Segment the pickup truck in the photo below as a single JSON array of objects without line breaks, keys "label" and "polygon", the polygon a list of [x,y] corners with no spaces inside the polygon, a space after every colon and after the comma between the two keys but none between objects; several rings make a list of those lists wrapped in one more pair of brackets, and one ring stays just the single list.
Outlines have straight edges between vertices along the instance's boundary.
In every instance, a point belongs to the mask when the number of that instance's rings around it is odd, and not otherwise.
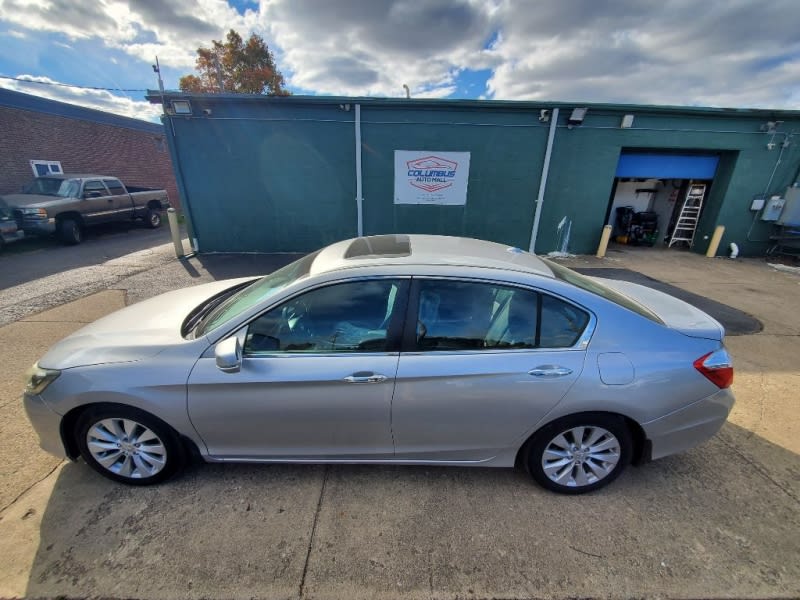
[{"label": "pickup truck", "polygon": [[52,175],[36,177],[20,194],[9,194],[2,196],[13,211],[18,226],[27,235],[47,235],[55,233],[62,242],[70,245],[79,244],[83,238],[83,232],[86,226],[101,223],[142,219],[148,227],[157,228],[162,224],[161,211],[170,206],[166,190],[130,187],[126,188],[118,178],[100,175]]}]

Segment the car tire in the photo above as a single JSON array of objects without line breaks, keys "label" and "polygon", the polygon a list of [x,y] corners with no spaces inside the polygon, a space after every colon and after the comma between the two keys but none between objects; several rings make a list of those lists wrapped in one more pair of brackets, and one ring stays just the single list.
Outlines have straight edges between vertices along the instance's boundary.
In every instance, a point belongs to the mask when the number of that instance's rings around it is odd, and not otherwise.
[{"label": "car tire", "polygon": [[145,218],[145,222],[148,228],[155,229],[160,227],[162,222],[161,214],[159,210],[154,209],[150,208],[147,212]]},{"label": "car tire", "polygon": [[65,218],[59,222],[58,229],[58,234],[60,239],[64,244],[71,245],[76,245],[81,243],[83,239],[83,234],[80,224],[75,219],[69,218]]},{"label": "car tire", "polygon": [[563,494],[582,494],[602,488],[616,479],[631,461],[633,441],[629,428],[622,417],[603,413],[583,413],[562,418],[547,425],[534,435],[528,447],[526,464],[532,477],[546,489]]},{"label": "car tire", "polygon": [[75,430],[76,443],[85,462],[100,474],[114,481],[132,485],[149,485],[162,482],[177,473],[186,464],[186,452],[176,432],[164,422],[141,410],[132,407],[117,406],[89,409],[77,419]]}]

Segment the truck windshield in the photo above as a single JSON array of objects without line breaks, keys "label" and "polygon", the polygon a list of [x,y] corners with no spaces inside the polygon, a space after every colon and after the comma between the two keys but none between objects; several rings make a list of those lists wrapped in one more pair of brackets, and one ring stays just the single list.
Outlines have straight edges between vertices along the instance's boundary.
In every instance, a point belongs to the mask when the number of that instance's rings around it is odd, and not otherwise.
[{"label": "truck windshield", "polygon": [[31,182],[23,191],[27,194],[45,195],[65,197],[77,197],[79,192],[80,184],[80,180],[76,179],[67,179],[43,177],[38,177]]}]

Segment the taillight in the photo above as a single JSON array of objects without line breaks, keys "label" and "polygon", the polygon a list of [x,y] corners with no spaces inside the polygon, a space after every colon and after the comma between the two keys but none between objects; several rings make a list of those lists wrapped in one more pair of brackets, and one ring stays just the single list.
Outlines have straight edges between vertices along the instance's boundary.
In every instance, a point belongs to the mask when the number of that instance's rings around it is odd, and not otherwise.
[{"label": "taillight", "polygon": [[693,365],[704,376],[721,389],[729,388],[733,382],[733,376],[734,372],[730,356],[724,348],[720,348],[701,357],[694,361]]}]

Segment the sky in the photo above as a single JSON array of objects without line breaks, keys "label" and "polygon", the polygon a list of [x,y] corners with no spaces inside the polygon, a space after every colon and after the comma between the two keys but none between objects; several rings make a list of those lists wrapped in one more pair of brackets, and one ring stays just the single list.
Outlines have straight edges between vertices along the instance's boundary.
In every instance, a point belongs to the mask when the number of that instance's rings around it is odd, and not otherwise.
[{"label": "sky", "polygon": [[[800,109],[800,1],[592,0],[187,0],[0,0],[0,87],[153,121],[158,119],[160,108],[145,101],[143,90],[159,86],[151,65],[159,58],[165,87],[176,90],[180,76],[193,72],[197,48],[222,39],[231,27],[246,37],[254,31],[268,43],[293,94],[403,97],[405,83],[414,98],[447,98],[630,103]],[[83,89],[54,84],[69,84],[106,89]]]}]

